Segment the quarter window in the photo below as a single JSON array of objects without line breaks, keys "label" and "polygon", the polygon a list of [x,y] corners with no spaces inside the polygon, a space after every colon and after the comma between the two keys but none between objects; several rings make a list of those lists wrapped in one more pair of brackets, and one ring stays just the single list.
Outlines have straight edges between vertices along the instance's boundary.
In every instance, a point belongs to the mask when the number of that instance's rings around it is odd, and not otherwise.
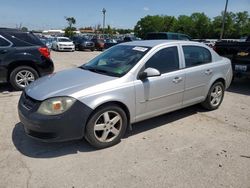
[{"label": "quarter window", "polygon": [[178,70],[179,68],[179,60],[177,47],[169,47],[159,51],[150,58],[145,65],[145,68],[152,67],[150,68],[154,68],[160,71],[161,74],[172,71]]},{"label": "quarter window", "polygon": [[185,58],[185,61],[186,67],[190,67],[204,64],[209,63],[212,61],[211,54],[209,50],[203,47],[195,46],[183,46],[183,50]]},{"label": "quarter window", "polygon": [[4,39],[0,37],[0,47],[5,47],[10,46],[10,43]]}]

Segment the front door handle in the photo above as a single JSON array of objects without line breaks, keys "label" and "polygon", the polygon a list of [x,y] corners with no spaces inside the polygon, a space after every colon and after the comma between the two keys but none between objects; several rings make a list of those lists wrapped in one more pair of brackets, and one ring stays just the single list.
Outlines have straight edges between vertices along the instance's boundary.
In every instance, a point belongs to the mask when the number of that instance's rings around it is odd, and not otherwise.
[{"label": "front door handle", "polygon": [[177,84],[178,83],[182,81],[183,80],[182,77],[175,77],[173,80],[173,82]]},{"label": "front door handle", "polygon": [[0,54],[4,54],[8,52],[8,50],[0,50]]},{"label": "front door handle", "polygon": [[211,75],[213,71],[210,69],[209,69],[205,71],[206,76],[207,75]]}]

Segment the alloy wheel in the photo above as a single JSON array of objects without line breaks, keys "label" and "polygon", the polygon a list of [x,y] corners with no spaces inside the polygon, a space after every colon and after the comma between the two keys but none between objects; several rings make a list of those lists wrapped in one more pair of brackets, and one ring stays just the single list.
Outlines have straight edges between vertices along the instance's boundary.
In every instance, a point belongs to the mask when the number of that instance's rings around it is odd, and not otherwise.
[{"label": "alloy wheel", "polygon": [[219,105],[222,99],[223,93],[223,89],[220,85],[216,85],[213,89],[210,96],[210,101],[211,105],[215,107],[215,106]]},{"label": "alloy wheel", "polygon": [[122,118],[119,113],[118,113],[114,111],[106,111],[98,117],[94,125],[94,134],[97,140],[98,140],[101,142],[110,142],[113,140],[120,134],[122,126]]},{"label": "alloy wheel", "polygon": [[29,85],[29,84],[35,80],[35,77],[33,73],[27,70],[22,70],[18,72],[15,77],[15,81],[18,86],[22,88],[24,88]]}]

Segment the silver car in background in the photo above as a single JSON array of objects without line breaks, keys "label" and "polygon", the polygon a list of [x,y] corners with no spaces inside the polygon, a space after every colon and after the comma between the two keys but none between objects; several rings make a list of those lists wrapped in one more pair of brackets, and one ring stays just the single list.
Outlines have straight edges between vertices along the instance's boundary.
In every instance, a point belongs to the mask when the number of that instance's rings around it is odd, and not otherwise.
[{"label": "silver car in background", "polygon": [[104,148],[117,144],[125,133],[127,127],[134,123],[169,112],[199,103],[209,110],[214,110],[219,107],[223,99],[225,89],[229,87],[232,77],[232,70],[230,60],[220,56],[210,48],[203,44],[195,42],[183,41],[150,40],[148,41],[139,41],[124,43],[115,46],[104,52],[89,62],[77,68],[59,72],[39,79],[26,88],[21,97],[18,105],[19,111],[19,116],[27,134],[35,138],[45,141],[61,141],[85,138],[92,145],[98,148]]}]

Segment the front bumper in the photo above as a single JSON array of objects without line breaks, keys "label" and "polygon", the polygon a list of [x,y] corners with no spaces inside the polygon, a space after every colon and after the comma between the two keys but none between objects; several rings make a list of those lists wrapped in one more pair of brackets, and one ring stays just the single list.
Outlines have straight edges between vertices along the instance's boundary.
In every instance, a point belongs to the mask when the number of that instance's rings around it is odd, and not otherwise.
[{"label": "front bumper", "polygon": [[250,77],[250,64],[234,63],[233,66],[233,73],[235,77]]},{"label": "front bumper", "polygon": [[88,118],[92,111],[92,109],[80,102],[76,101],[69,110],[59,115],[55,115],[51,116],[47,115],[42,115],[36,112],[42,102],[38,101],[31,98],[24,93],[23,93],[19,101],[18,108],[18,112],[20,120],[24,127],[25,131],[27,135],[39,140],[47,142],[55,142],[71,140],[80,139],[84,136],[85,125],[86,125]]},{"label": "front bumper", "polygon": [[74,51],[75,49],[75,47],[73,46],[59,46],[58,49],[60,51]]}]

